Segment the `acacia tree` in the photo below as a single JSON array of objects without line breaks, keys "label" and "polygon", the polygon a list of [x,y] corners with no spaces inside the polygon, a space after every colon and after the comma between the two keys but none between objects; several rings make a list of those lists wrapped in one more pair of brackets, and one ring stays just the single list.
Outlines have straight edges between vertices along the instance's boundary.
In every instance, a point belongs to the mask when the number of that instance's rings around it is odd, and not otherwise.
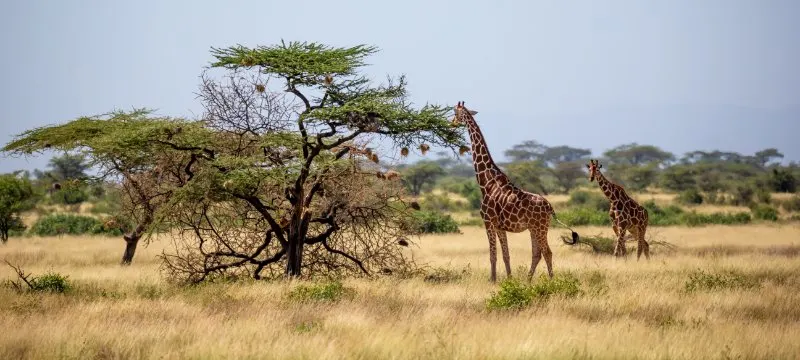
[{"label": "acacia tree", "polygon": [[[166,271],[174,277],[189,281],[200,281],[215,276],[246,274],[253,277],[300,276],[302,270],[369,274],[386,269],[399,268],[409,263],[397,246],[397,237],[410,231],[407,221],[411,210],[402,203],[402,188],[397,181],[375,177],[380,155],[363,145],[374,140],[404,148],[438,146],[455,150],[465,145],[462,129],[452,126],[445,116],[449,108],[429,104],[415,109],[407,98],[405,77],[377,86],[359,72],[366,58],[378,50],[364,45],[340,48],[313,43],[296,42],[253,48],[239,46],[211,50],[216,61],[210,67],[224,69],[221,81],[204,72],[199,95],[206,112],[200,121],[144,117],[140,114],[118,114],[116,119],[78,119],[64,126],[32,130],[5,148],[26,153],[48,147],[65,148],[88,147],[90,156],[101,157],[109,170],[122,176],[128,185],[127,198],[142,215],[139,225],[174,227],[175,252],[162,254]],[[167,162],[159,167],[157,159]]]},{"label": "acacia tree", "polygon": [[[235,73],[244,70],[256,71],[264,76],[263,83],[249,84],[258,92],[283,91],[293,96],[299,106],[294,116],[256,117],[258,128],[253,128],[248,104],[236,91],[248,77],[234,76],[227,87],[206,83],[200,94],[206,105],[206,123],[216,124],[218,129],[238,129],[230,132],[237,146],[221,152],[202,147],[210,156],[209,166],[203,167],[203,175],[208,181],[208,186],[186,187],[184,195],[199,189],[216,188],[221,180],[224,197],[218,203],[238,204],[237,209],[247,210],[246,218],[254,216],[253,226],[260,229],[260,243],[253,253],[245,254],[225,244],[224,236],[214,234],[222,250],[203,257],[219,263],[203,270],[228,268],[249,263],[254,265],[253,274],[257,278],[263,269],[285,258],[285,276],[301,276],[305,245],[314,245],[314,251],[322,251],[351,260],[364,274],[369,272],[363,260],[333,247],[331,242],[369,243],[381,249],[389,238],[378,229],[403,229],[402,223],[388,224],[398,219],[396,208],[406,209],[390,201],[399,200],[397,194],[380,187],[373,197],[361,201],[343,184],[361,184],[360,190],[370,189],[359,169],[357,156],[379,163],[379,155],[357,145],[371,135],[403,147],[436,145],[454,150],[464,145],[462,129],[452,126],[445,116],[449,108],[429,104],[415,110],[408,101],[404,76],[383,85],[373,85],[369,79],[359,73],[365,58],[377,51],[375,47],[363,45],[340,48],[315,43],[283,42],[279,45],[250,48],[239,46],[211,50],[216,60],[212,65]],[[272,243],[274,237],[278,242],[277,251],[267,258],[258,258]],[[203,205],[198,203],[192,214],[203,213]],[[182,261],[191,268],[198,263]],[[237,259],[228,264],[222,258]],[[329,194],[336,194],[334,202],[329,199]],[[361,253],[370,259],[369,250]]]},{"label": "acacia tree", "polygon": [[[108,221],[105,226],[121,227],[125,231],[123,238],[126,244],[121,263],[126,265],[131,263],[140,240],[153,228],[156,213],[171,195],[175,188],[182,186],[191,179],[191,169],[197,161],[197,157],[176,150],[165,145],[162,141],[173,138],[175,132],[182,132],[184,137],[198,137],[203,130],[199,123],[192,123],[185,120],[162,117],[150,117],[150,110],[140,109],[129,112],[118,111],[98,116],[78,118],[65,124],[36,128],[22,133],[13,141],[5,146],[3,150],[18,154],[30,154],[48,150],[77,151],[90,158],[99,171],[98,177],[119,180],[123,191],[122,214],[113,214],[123,217],[125,221]],[[128,230],[122,226],[128,220],[133,220],[133,226]],[[73,155],[74,159],[83,159],[82,155]]]}]

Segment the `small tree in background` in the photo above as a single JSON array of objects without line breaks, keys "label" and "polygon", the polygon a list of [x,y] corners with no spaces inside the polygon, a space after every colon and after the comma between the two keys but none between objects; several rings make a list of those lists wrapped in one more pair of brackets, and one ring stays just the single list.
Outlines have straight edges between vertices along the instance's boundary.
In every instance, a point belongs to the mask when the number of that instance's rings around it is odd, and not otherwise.
[{"label": "small tree in background", "polygon": [[427,160],[423,160],[407,167],[403,171],[403,181],[406,185],[412,195],[418,196],[423,190],[425,188],[434,184],[438,178],[444,175],[445,173],[444,169],[436,162]]},{"label": "small tree in background", "polygon": [[8,240],[10,231],[15,230],[23,230],[24,226],[20,218],[20,214],[25,211],[32,209],[35,204],[35,196],[30,183],[27,179],[21,178],[11,174],[0,175],[0,240],[4,245]]},{"label": "small tree in background", "polygon": [[541,161],[516,161],[505,166],[505,171],[507,175],[514,184],[525,190],[543,195],[547,195],[548,193],[541,178],[548,172],[548,170]]}]

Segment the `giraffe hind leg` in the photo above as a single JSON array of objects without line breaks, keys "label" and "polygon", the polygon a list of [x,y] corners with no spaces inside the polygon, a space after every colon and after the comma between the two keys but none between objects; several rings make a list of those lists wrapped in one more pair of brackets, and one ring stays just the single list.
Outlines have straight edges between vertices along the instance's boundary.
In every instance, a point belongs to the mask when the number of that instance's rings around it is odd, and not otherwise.
[{"label": "giraffe hind leg", "polygon": [[638,241],[637,248],[637,261],[640,258],[642,253],[644,253],[647,260],[651,259],[650,258],[649,249],[649,243],[645,240],[646,226],[642,226],[637,229],[637,237]]},{"label": "giraffe hind leg", "polygon": [[528,281],[530,282],[535,272],[537,266],[542,257],[542,249],[540,243],[536,234],[535,230],[531,230],[530,232],[532,251],[532,256],[531,267],[528,276]]},{"label": "giraffe hind leg", "polygon": [[549,278],[553,278],[552,252],[547,241],[547,234],[546,230],[542,230],[539,235],[538,239],[539,245],[542,250],[542,254],[545,260],[547,267],[548,274]]},{"label": "giraffe hind leg", "polygon": [[509,251],[506,231],[498,230],[496,232],[501,248],[504,263],[507,277],[511,277],[511,268]]}]

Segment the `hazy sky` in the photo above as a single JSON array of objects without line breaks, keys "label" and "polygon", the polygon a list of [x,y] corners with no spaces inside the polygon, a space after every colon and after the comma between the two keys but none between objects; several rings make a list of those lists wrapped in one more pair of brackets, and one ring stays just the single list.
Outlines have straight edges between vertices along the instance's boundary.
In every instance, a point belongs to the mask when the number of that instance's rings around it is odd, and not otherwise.
[{"label": "hazy sky", "polygon": [[[800,1],[741,0],[519,1],[297,1],[76,1],[4,0],[0,17],[0,76],[0,142],[7,143],[13,136],[31,127],[64,122],[76,117],[135,107],[157,108],[160,115],[195,116],[202,112],[195,96],[200,72],[211,60],[210,47],[270,45],[284,40],[315,41],[341,46],[363,43],[377,45],[382,51],[370,59],[367,71],[380,81],[388,74],[407,74],[413,101],[453,104],[460,100],[481,113],[476,117],[496,158],[511,145],[532,138],[548,145],[567,145],[589,148],[597,154],[613,146],[633,142],[656,145],[678,154],[697,149],[718,149],[748,153],[775,146],[793,160],[800,160],[800,38]],[[0,172],[44,166],[49,156],[27,159],[0,157]]]}]

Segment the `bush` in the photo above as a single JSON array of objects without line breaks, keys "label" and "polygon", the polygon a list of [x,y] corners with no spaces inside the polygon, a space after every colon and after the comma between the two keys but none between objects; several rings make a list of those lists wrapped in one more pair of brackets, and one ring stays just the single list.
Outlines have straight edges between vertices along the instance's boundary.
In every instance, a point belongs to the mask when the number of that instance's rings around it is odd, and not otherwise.
[{"label": "bush", "polygon": [[778,213],[777,209],[770,205],[764,204],[757,204],[750,209],[755,219],[770,221],[778,221]]},{"label": "bush", "polygon": [[456,200],[452,200],[447,194],[442,194],[438,195],[431,193],[426,195],[421,202],[421,206],[427,210],[443,212],[444,211],[456,211],[464,209],[468,207],[468,206],[465,202]]},{"label": "bush", "polygon": [[51,272],[34,278],[30,282],[30,286],[32,291],[44,292],[63,293],[70,291],[72,286],[68,280],[68,277],[60,274]]},{"label": "bush", "polygon": [[524,284],[515,278],[507,278],[500,283],[500,290],[493,293],[486,301],[486,308],[489,310],[519,310],[528,307],[535,301],[544,301],[553,296],[574,297],[583,293],[580,287],[580,281],[572,274],[567,273],[565,274],[557,274],[551,279],[543,274],[540,277],[539,281],[531,285]]},{"label": "bush", "polygon": [[599,211],[608,211],[610,207],[610,203],[603,195],[586,191],[579,190],[571,193],[567,204],[572,207],[583,207]]},{"label": "bush", "polygon": [[796,195],[790,199],[786,200],[781,203],[781,207],[787,212],[800,212],[800,196]]},{"label": "bush", "polygon": [[737,185],[733,190],[731,201],[730,199],[731,205],[744,206],[748,206],[752,204],[755,192],[753,188],[749,186],[745,185]]},{"label": "bush", "polygon": [[37,220],[30,230],[31,233],[38,236],[51,236],[67,234],[72,235],[95,234],[121,235],[120,229],[107,229],[103,226],[103,222],[93,217],[70,214],[51,214]]},{"label": "bush", "polygon": [[[607,211],[600,211],[589,208],[571,208],[573,209],[564,210],[557,213],[559,219],[563,222],[572,226],[584,226],[588,225],[603,226],[611,225],[611,221]],[[555,223],[551,223],[551,226],[555,226]]]},{"label": "bush", "polygon": [[798,182],[790,170],[786,169],[773,169],[772,173],[769,179],[769,184],[772,189],[777,192],[781,192],[792,193],[797,191]]},{"label": "bush", "polygon": [[419,233],[461,233],[457,222],[449,215],[431,211],[418,211],[414,213],[414,223]]},{"label": "bush", "polygon": [[680,217],[685,211],[681,208],[674,205],[670,205],[666,207],[661,207],[652,200],[649,200],[641,204],[648,211],[649,223],[650,225],[661,226],[680,225]]},{"label": "bush", "polygon": [[292,300],[302,302],[336,302],[345,297],[351,297],[355,295],[355,290],[344,286],[340,281],[333,281],[331,282],[327,282],[309,285],[300,285],[290,291],[288,297]]},{"label": "bush", "polygon": [[51,197],[52,202],[57,204],[72,205],[83,203],[85,201],[89,198],[88,194],[82,189],[77,187],[65,187],[58,191],[54,192]]},{"label": "bush", "polygon": [[751,222],[751,216],[748,212],[728,213],[720,213],[720,212],[708,214],[703,214],[692,211],[684,213],[679,216],[678,224],[692,227],[696,226],[711,225],[732,225],[747,224]]},{"label": "bush", "polygon": [[760,283],[756,279],[745,276],[745,275],[730,271],[718,274],[712,273],[708,273],[702,270],[698,270],[689,274],[689,278],[684,286],[684,291],[688,293],[703,291],[730,290],[731,289],[751,289],[759,287]]},{"label": "bush", "polygon": [[703,197],[697,189],[691,188],[692,189],[685,190],[678,194],[675,200],[682,204],[689,205],[697,205],[703,203]]},{"label": "bush", "polygon": [[756,198],[759,203],[767,204],[771,204],[772,198],[770,191],[766,189],[760,188],[756,193]]}]

